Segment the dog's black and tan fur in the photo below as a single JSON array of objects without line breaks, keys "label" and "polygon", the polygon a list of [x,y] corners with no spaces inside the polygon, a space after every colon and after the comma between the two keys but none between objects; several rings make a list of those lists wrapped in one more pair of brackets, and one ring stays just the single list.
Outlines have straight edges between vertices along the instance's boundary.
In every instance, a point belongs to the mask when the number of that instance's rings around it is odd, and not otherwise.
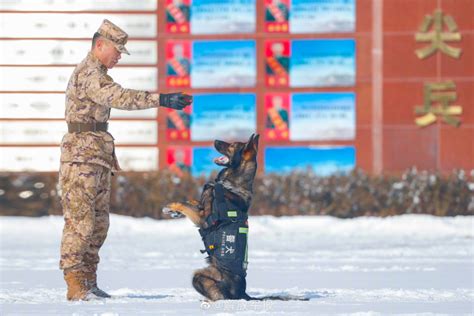
[{"label": "dog's black and tan fur", "polygon": [[[183,215],[187,217],[197,226],[201,229],[207,229],[209,224],[206,220],[213,212],[215,183],[220,183],[225,187],[224,194],[225,200],[230,202],[240,210],[248,211],[252,197],[252,188],[257,169],[257,159],[259,135],[253,134],[247,143],[238,142],[230,143],[216,140],[214,145],[217,151],[224,156],[213,161],[217,164],[224,167],[220,172],[215,180],[207,183],[204,187],[200,200],[183,203],[170,203],[162,210],[166,213],[174,216]],[[309,299],[293,296],[267,296],[258,298],[250,297],[246,292],[246,274],[242,275],[231,272],[223,267],[215,257],[211,256],[208,259],[208,267],[198,270],[194,274],[192,284],[197,291],[208,299],[214,301],[228,299],[263,300],[307,300]]]},{"label": "dog's black and tan fur", "polygon": [[[252,188],[257,168],[257,158],[259,135],[252,135],[247,143],[237,142],[232,143],[216,140],[215,145],[216,150],[224,156],[215,160],[215,163],[224,167],[217,176],[216,181],[222,183],[225,189],[224,197],[242,209],[248,210],[250,206],[252,195]],[[204,296],[213,301],[225,299],[253,299],[246,294],[246,282],[245,277],[232,273],[220,266],[219,261],[212,257],[208,258],[209,266],[203,269],[197,270],[194,274],[192,283],[195,289]],[[212,213],[214,194],[214,186],[212,182],[205,185],[200,201],[195,201],[184,203],[170,203],[163,209],[167,213],[179,213],[186,216],[196,225],[200,228],[207,228],[206,218]]]}]

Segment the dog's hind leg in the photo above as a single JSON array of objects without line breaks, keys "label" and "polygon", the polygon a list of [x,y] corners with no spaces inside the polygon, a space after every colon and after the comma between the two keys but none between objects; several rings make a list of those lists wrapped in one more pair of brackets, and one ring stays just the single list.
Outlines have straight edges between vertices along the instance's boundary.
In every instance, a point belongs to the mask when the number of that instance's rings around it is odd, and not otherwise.
[{"label": "dog's hind leg", "polygon": [[220,281],[219,278],[214,278],[220,276],[220,274],[218,271],[213,271],[212,272],[213,268],[205,268],[195,272],[192,282],[193,286],[200,294],[213,301],[221,300],[226,298],[222,292],[218,285]]},{"label": "dog's hind leg", "polygon": [[166,205],[163,209],[163,213],[172,215],[174,213],[178,213],[184,215],[190,219],[195,225],[200,226],[202,223],[202,216],[200,215],[200,211],[197,205],[196,205],[192,203],[184,203],[174,202],[176,203],[171,203]]}]

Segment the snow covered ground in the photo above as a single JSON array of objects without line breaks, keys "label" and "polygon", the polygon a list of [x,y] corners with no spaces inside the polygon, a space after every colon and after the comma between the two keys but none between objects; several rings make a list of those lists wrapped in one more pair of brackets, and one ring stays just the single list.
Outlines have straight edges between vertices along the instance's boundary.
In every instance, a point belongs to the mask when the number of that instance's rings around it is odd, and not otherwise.
[{"label": "snow covered ground", "polygon": [[439,218],[420,215],[407,215],[390,218],[362,218],[343,220],[327,217],[254,217],[250,218],[248,288],[249,295],[258,296],[277,294],[305,296],[310,301],[264,302],[227,301],[207,304],[190,285],[192,271],[204,265],[201,241],[196,230],[188,220],[161,221],[112,216],[109,236],[101,252],[102,260],[99,270],[99,285],[114,296],[109,300],[70,303],[65,300],[65,284],[57,267],[62,223],[62,217],[27,218],[17,217],[0,217],[0,278],[0,315],[204,315],[208,314],[273,315],[311,315],[340,314],[361,315],[424,314],[472,315],[474,308],[474,217]]}]

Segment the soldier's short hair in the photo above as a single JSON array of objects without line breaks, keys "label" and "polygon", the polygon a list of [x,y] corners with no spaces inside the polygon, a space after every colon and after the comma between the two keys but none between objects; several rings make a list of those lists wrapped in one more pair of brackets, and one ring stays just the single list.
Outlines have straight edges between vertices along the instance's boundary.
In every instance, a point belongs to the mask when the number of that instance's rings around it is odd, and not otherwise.
[{"label": "soldier's short hair", "polygon": [[92,50],[95,47],[97,40],[102,36],[97,32],[95,32],[92,39]]}]

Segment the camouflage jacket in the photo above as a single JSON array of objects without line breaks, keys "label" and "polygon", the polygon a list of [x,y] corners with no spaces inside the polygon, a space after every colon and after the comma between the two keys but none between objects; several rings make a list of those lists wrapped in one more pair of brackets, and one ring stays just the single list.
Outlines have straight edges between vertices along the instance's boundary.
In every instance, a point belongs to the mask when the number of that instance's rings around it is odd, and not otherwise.
[{"label": "camouflage jacket", "polygon": [[[159,106],[159,94],[153,94],[148,92],[123,88],[112,79],[107,73],[107,68],[90,52],[85,59],[76,67],[69,81],[66,92],[66,105],[65,118],[67,122],[80,122],[84,123],[99,122],[106,122],[110,116],[110,108],[125,110],[135,110],[151,108]],[[83,162],[97,164],[113,170],[120,170],[114,150],[114,139],[109,132],[81,132],[79,133],[67,133],[63,138],[61,144],[61,162]]]}]

